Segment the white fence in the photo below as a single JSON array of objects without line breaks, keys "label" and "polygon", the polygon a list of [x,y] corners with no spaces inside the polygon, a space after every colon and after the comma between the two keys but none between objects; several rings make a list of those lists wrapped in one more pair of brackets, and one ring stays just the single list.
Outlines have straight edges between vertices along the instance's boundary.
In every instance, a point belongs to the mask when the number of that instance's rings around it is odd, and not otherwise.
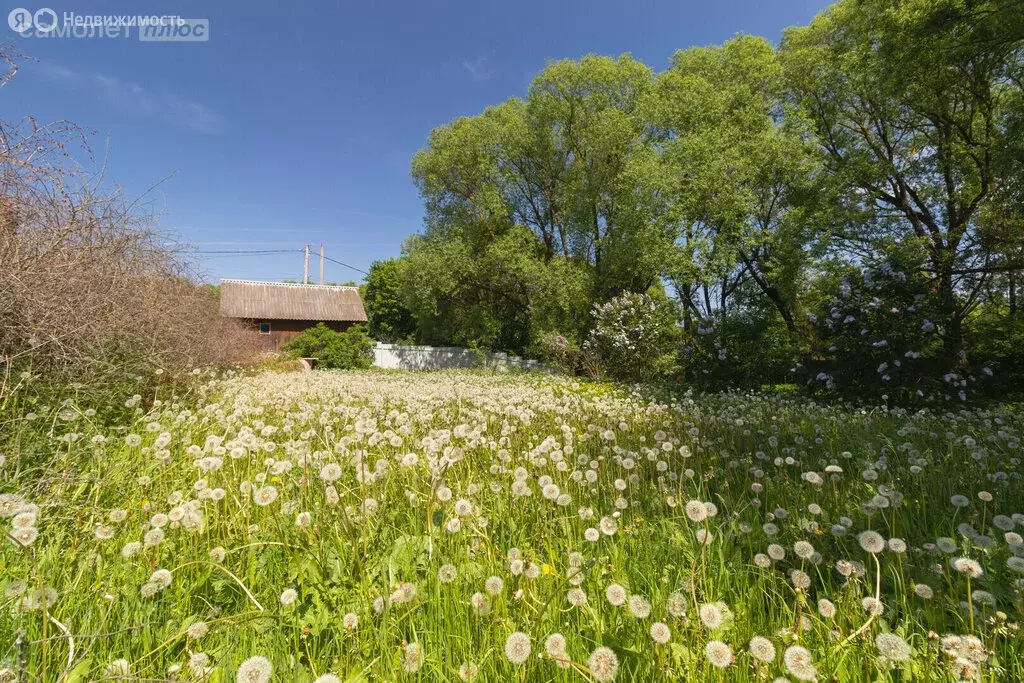
[{"label": "white fence", "polygon": [[484,352],[455,347],[414,346],[378,343],[374,351],[375,355],[374,366],[389,369],[414,370],[434,370],[451,369],[488,368],[507,371],[513,369],[551,372],[550,368],[535,360],[529,360],[499,352]]}]

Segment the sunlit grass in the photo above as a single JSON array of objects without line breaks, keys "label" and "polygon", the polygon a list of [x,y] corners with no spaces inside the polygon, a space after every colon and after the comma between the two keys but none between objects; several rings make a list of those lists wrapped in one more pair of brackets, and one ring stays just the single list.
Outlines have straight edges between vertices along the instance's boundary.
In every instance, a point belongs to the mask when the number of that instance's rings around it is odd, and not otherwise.
[{"label": "sunlit grass", "polygon": [[0,667],[27,680],[267,680],[293,681],[470,679],[482,681],[819,680],[1022,680],[1024,647],[1019,630],[1024,572],[1024,486],[1019,478],[1023,414],[985,410],[914,414],[818,405],[796,396],[734,395],[663,400],[603,384],[579,384],[565,378],[457,373],[367,373],[268,374],[213,382],[182,403],[129,400],[135,418],[107,426],[69,402],[17,423],[0,475],[0,507],[10,539],[0,554]]}]

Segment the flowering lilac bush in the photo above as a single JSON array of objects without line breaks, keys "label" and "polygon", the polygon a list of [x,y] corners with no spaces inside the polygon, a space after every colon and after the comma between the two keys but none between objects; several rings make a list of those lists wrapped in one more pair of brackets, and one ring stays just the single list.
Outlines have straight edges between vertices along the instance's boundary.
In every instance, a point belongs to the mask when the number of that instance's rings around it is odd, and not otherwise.
[{"label": "flowering lilac bush", "polygon": [[936,322],[942,315],[934,309],[934,297],[930,296],[931,280],[910,260],[900,258],[900,254],[891,254],[878,265],[859,270],[847,269],[823,278],[820,289],[824,294],[807,315],[814,334],[815,355],[797,369],[804,371],[809,385],[817,389],[833,390],[896,401],[966,400],[973,385],[992,372],[985,368],[972,368],[965,352],[961,350],[954,359],[945,358],[944,331]]},{"label": "flowering lilac bush", "polygon": [[628,381],[641,381],[653,379],[671,372],[675,366],[677,348],[681,337],[673,308],[666,302],[659,302],[647,294],[625,293],[602,304],[596,304],[593,309],[593,327],[583,346],[584,350],[593,353],[599,361],[603,372],[613,378]]}]

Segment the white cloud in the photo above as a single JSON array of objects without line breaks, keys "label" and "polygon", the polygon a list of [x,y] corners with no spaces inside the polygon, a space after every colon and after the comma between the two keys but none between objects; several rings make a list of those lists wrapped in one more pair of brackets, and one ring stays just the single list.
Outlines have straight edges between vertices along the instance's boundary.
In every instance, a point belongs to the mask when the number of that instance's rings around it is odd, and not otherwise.
[{"label": "white cloud", "polygon": [[470,75],[473,81],[480,82],[489,80],[497,75],[495,70],[488,67],[489,58],[486,56],[480,56],[475,61],[463,60],[461,64],[467,71]]},{"label": "white cloud", "polygon": [[154,92],[136,83],[123,80],[115,76],[105,74],[80,72],[58,64],[41,62],[32,66],[45,78],[64,87],[92,92],[111,105],[129,114],[157,118],[197,132],[208,133],[218,133],[223,127],[222,117],[206,106],[189,98],[167,91]]}]

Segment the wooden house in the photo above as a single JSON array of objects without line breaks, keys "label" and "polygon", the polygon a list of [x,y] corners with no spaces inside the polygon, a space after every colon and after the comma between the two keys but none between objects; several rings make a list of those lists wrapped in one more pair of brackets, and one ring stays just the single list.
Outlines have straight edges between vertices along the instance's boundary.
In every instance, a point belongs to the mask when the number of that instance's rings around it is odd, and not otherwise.
[{"label": "wooden house", "polygon": [[322,322],[335,331],[344,331],[354,324],[367,321],[358,287],[302,284],[225,279],[220,282],[220,316],[242,319],[265,340],[268,350],[280,351],[283,345],[301,332]]}]

